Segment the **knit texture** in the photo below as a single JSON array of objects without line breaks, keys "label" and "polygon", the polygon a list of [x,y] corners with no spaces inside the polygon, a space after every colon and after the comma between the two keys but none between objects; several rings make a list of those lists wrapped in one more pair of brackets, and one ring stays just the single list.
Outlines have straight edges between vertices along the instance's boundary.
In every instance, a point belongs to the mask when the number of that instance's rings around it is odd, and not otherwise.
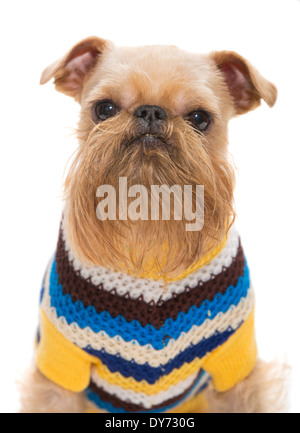
[{"label": "knit texture", "polygon": [[111,412],[149,412],[178,411],[183,403],[187,409],[211,380],[216,389],[222,391],[230,388],[249,374],[256,362],[256,347],[254,335],[254,294],[250,285],[249,272],[237,230],[233,227],[221,248],[217,248],[195,268],[170,281],[141,278],[100,267],[86,267],[73,254],[69,247],[65,231],[62,224],[55,254],[48,267],[41,292],[41,309],[36,358],[38,367],[47,377],[65,388],[76,392],[85,391],[90,401],[100,409]]}]

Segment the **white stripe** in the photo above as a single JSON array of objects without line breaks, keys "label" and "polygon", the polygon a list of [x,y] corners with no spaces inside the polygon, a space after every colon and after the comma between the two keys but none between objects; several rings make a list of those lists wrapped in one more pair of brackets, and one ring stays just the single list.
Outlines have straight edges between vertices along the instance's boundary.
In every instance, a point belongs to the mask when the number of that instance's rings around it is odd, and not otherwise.
[{"label": "white stripe", "polygon": [[246,297],[241,299],[237,306],[231,306],[228,311],[224,313],[220,313],[211,320],[207,318],[202,325],[198,326],[194,325],[187,333],[182,332],[178,339],[170,339],[167,344],[163,349],[159,350],[154,349],[149,343],[147,346],[142,346],[135,340],[128,342],[124,341],[120,336],[110,337],[103,331],[96,333],[89,327],[81,329],[76,322],[69,325],[64,317],[58,318],[56,310],[51,304],[49,292],[50,269],[49,267],[45,280],[45,289],[42,304],[42,306],[48,318],[56,328],[60,332],[70,341],[82,348],[90,346],[95,350],[99,350],[103,349],[108,353],[112,355],[118,354],[124,359],[128,361],[134,359],[135,362],[142,365],[147,363],[152,367],[158,367],[165,364],[187,348],[192,344],[196,345],[204,338],[210,338],[216,331],[223,332],[227,330],[229,326],[234,330],[248,317],[252,310],[254,303],[254,292],[251,286]]},{"label": "white stripe", "polygon": [[[150,396],[142,392],[136,392],[129,389],[125,389],[117,385],[113,385],[107,382],[107,381],[100,377],[95,368],[92,371],[91,378],[96,385],[100,388],[107,392],[111,395],[114,395],[125,402],[129,402],[138,405],[143,405],[145,409],[150,409],[151,407],[162,403],[185,392],[195,381],[198,375],[198,372],[192,374],[186,379],[177,383],[176,385],[171,385],[168,390],[157,393]],[[201,377],[202,384],[203,382]]]},{"label": "white stripe", "polygon": [[191,274],[187,277],[177,281],[166,283],[162,280],[157,281],[150,278],[140,278],[120,272],[116,272],[112,270],[101,267],[86,267],[79,259],[75,257],[69,246],[65,228],[63,227],[63,236],[70,263],[76,271],[79,271],[82,278],[86,279],[90,279],[95,286],[103,285],[103,289],[108,292],[114,289],[119,296],[129,295],[130,299],[136,299],[141,296],[146,303],[171,300],[173,294],[179,294],[183,292],[187,286],[191,288],[196,287],[199,282],[206,282],[214,275],[221,273],[224,267],[229,267],[233,259],[237,254],[239,243],[239,237],[237,229],[233,226],[230,231],[228,239],[226,244],[218,255],[207,264]]}]

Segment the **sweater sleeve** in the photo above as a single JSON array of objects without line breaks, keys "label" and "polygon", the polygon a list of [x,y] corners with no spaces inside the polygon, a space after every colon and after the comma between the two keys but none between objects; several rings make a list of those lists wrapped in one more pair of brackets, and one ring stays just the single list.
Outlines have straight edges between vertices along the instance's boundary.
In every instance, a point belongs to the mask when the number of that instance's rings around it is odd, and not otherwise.
[{"label": "sweater sleeve", "polygon": [[36,363],[38,368],[47,378],[66,389],[76,392],[82,391],[88,387],[90,379],[90,371],[94,358],[66,339],[55,327],[50,321],[41,307],[40,324],[40,340],[36,349]]},{"label": "sweater sleeve", "polygon": [[248,376],[253,369],[256,363],[257,351],[254,328],[254,308],[249,316],[232,336],[227,341],[212,352],[205,361],[203,367],[212,377],[214,388],[218,391],[227,391]]}]

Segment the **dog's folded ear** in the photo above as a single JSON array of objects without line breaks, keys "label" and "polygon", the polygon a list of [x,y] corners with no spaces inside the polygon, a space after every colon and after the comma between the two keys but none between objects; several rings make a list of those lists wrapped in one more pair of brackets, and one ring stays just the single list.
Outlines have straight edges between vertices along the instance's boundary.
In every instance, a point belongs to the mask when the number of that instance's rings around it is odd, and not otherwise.
[{"label": "dog's folded ear", "polygon": [[54,83],[57,90],[75,98],[79,102],[84,81],[87,76],[95,66],[101,54],[111,42],[95,37],[89,37],[78,43],[62,58],[53,63],[44,70],[41,77],[40,84],[45,84],[52,78],[54,78]]},{"label": "dog's folded ear", "polygon": [[229,91],[233,99],[236,114],[242,114],[254,109],[259,106],[262,98],[271,108],[275,104],[277,97],[277,90],[275,86],[261,75],[250,63],[237,53],[229,51],[212,52],[210,56],[223,75]]}]

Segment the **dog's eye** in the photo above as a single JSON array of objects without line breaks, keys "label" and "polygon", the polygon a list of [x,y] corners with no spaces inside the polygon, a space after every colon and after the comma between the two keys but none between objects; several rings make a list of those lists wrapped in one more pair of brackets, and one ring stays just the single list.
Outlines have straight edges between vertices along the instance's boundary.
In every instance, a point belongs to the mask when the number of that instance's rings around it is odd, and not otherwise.
[{"label": "dog's eye", "polygon": [[119,112],[119,110],[117,106],[111,101],[105,100],[106,101],[101,101],[96,104],[94,108],[95,116],[98,121],[103,121],[109,118],[116,116]]},{"label": "dog's eye", "polygon": [[188,114],[187,119],[189,121],[200,131],[203,132],[207,130],[211,122],[211,118],[209,114],[207,112],[199,110],[197,110]]}]

